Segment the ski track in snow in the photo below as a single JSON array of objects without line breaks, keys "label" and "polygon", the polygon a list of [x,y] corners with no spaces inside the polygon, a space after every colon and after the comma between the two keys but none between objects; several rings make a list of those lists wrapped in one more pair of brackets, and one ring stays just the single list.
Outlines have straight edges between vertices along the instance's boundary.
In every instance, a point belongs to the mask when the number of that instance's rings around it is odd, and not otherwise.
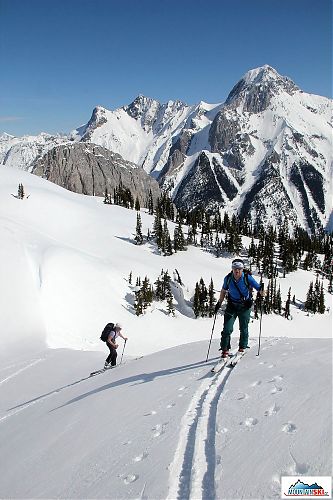
[{"label": "ski track in snow", "polygon": [[24,371],[33,366],[45,360],[44,358],[40,358],[38,359],[37,359],[25,366],[14,372],[5,378],[1,380],[0,381],[0,385],[15,377]]},{"label": "ski track in snow", "polygon": [[[42,402],[50,397],[63,391],[84,381],[88,380],[94,377],[88,376],[80,379],[71,383],[65,385],[35,398],[8,409],[6,414],[0,417],[0,423],[5,420],[12,416],[13,416],[31,406],[37,403]],[[0,381],[0,385],[4,382],[10,378],[17,375],[26,369],[45,359],[38,359],[21,369],[16,372],[2,381]],[[100,374],[108,372],[104,371]]]},{"label": "ski track in snow", "polygon": [[215,435],[218,404],[223,390],[228,379],[234,369],[225,367],[211,378],[205,379],[193,397],[190,405],[182,419],[180,427],[180,437],[173,461],[169,468],[170,472],[169,492],[167,499],[172,500],[179,499],[184,500],[194,498],[215,498],[215,467],[216,463],[215,444]]}]

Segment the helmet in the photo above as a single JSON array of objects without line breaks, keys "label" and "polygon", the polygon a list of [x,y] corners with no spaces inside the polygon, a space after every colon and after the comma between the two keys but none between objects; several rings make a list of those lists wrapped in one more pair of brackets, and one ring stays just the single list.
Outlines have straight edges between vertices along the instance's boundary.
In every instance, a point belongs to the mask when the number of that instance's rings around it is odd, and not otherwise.
[{"label": "helmet", "polygon": [[120,329],[122,329],[122,324],[120,323],[116,323],[115,326],[115,328]]}]

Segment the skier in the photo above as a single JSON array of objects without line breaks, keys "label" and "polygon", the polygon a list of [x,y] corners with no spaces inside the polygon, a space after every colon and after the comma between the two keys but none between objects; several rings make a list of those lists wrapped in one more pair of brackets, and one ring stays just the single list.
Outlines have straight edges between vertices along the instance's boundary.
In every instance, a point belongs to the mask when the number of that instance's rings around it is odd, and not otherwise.
[{"label": "skier", "polygon": [[125,342],[127,341],[127,337],[123,336],[121,332],[122,328],[122,326],[120,323],[116,323],[113,328],[110,332],[106,341],[106,345],[107,345],[110,351],[110,352],[105,362],[104,369],[110,368],[111,367],[116,366],[117,352],[118,345],[116,342],[117,337],[121,337]]},{"label": "skier", "polygon": [[264,292],[260,285],[256,281],[249,272],[244,272],[244,263],[242,259],[237,258],[232,261],[232,272],[225,276],[219,299],[215,307],[215,314],[217,313],[228,291],[227,302],[227,306],[224,315],[224,325],[221,334],[220,350],[222,351],[222,358],[228,358],[230,346],[230,337],[233,330],[233,325],[238,316],[240,329],[239,352],[243,352],[248,346],[248,326],[250,318],[250,311],[253,303],[251,291],[253,287],[264,297]]}]

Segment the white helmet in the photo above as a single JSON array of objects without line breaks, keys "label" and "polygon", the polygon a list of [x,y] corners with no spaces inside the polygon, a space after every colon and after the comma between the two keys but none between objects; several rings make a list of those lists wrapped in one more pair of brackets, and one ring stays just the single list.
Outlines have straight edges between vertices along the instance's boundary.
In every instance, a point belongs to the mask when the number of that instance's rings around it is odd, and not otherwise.
[{"label": "white helmet", "polygon": [[115,326],[116,329],[122,329],[122,324],[120,323],[116,323]]}]

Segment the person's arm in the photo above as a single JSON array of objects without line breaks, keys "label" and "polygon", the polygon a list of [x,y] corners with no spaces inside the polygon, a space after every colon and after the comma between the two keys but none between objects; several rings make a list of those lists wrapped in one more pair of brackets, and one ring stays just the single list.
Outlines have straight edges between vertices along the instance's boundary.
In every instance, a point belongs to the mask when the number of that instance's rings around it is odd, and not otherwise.
[{"label": "person's arm", "polygon": [[127,341],[128,339],[128,338],[124,336],[120,333],[119,332],[119,336],[124,340]]},{"label": "person's arm", "polygon": [[118,345],[113,339],[112,335],[111,334],[110,332],[108,339],[107,338],[107,342],[112,348],[117,349]]},{"label": "person's arm", "polygon": [[262,285],[258,283],[257,282],[253,277],[252,275],[248,275],[248,280],[250,285],[257,290],[260,294],[260,295],[264,296],[265,294],[264,288],[263,287],[263,283]]},{"label": "person's arm", "polygon": [[219,302],[221,304],[222,304],[227,292],[224,288],[222,288],[220,293]]},{"label": "person's arm", "polygon": [[214,311],[216,315],[218,311],[222,304],[227,292],[228,291],[223,288],[222,287],[220,294],[219,300],[217,302],[215,306],[215,307]]}]

